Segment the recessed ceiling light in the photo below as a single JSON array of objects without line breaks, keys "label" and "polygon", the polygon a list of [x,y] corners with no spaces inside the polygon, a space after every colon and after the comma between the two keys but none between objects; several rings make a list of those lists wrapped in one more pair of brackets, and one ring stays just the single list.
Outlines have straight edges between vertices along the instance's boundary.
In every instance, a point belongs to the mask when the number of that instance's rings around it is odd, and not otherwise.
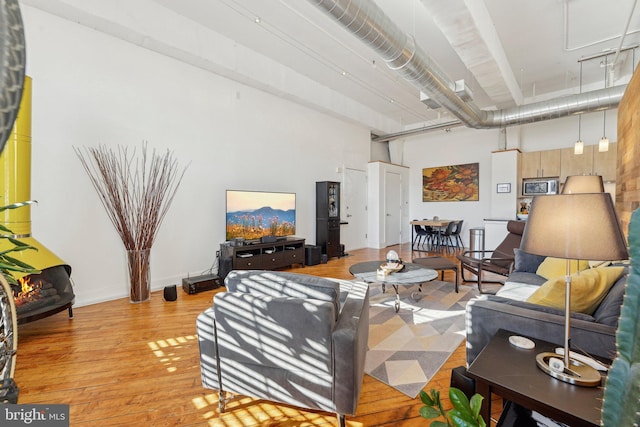
[{"label": "recessed ceiling light", "polygon": [[254,19],[254,22],[259,24],[260,22],[261,24],[261,18],[258,16],[257,15]]}]

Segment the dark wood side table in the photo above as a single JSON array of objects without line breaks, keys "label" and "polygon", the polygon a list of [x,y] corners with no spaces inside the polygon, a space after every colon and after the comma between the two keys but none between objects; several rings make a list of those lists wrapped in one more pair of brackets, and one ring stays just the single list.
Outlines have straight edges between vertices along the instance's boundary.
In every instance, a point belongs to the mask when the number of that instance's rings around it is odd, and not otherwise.
[{"label": "dark wood side table", "polygon": [[535,357],[539,352],[552,351],[559,346],[543,341],[534,339],[536,346],[531,350],[521,349],[509,343],[508,338],[512,333],[500,329],[468,368],[468,375],[476,380],[476,392],[484,397],[481,414],[488,424],[491,411],[491,396],[492,392],[508,400],[555,420],[573,426],[600,426],[600,417],[603,394],[603,387],[587,387],[575,386],[558,380],[546,374],[537,367]]}]

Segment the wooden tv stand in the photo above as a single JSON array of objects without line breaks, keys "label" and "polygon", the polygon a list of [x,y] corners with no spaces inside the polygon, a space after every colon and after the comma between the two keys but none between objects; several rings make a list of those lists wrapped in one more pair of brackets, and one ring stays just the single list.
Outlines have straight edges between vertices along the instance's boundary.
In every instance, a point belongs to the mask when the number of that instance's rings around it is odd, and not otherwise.
[{"label": "wooden tv stand", "polygon": [[293,237],[287,237],[276,240],[278,241],[271,243],[252,242],[241,246],[233,246],[225,244],[221,245],[221,254],[223,258],[232,258],[232,268],[235,270],[271,270],[290,266],[296,264],[301,264],[303,268],[305,265],[305,239]]}]

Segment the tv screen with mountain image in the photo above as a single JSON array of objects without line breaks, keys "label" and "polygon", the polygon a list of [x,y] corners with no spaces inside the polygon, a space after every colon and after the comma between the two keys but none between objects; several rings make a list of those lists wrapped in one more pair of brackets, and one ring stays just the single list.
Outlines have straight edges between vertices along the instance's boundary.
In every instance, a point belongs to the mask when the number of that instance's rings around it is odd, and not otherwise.
[{"label": "tv screen with mountain image", "polygon": [[227,190],[226,195],[226,240],[242,238],[249,240],[259,239],[264,236],[290,236],[295,234],[296,208],[296,193],[253,191]]}]

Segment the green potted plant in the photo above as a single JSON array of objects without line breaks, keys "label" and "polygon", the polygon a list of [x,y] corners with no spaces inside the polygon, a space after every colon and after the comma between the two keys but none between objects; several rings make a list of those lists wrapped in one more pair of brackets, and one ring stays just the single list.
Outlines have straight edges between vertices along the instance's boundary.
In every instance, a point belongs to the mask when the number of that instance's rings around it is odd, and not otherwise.
[{"label": "green potted plant", "polygon": [[486,427],[486,424],[482,417],[479,415],[483,398],[480,394],[474,394],[469,400],[462,391],[452,386],[449,390],[449,397],[454,409],[446,411],[443,406],[440,397],[440,392],[434,389],[429,392],[421,391],[419,396],[424,406],[420,408],[420,416],[426,419],[435,419],[440,417],[444,418],[445,422],[437,420],[430,423],[430,427]]},{"label": "green potted plant", "polygon": [[[11,272],[20,272],[28,274],[36,274],[40,272],[31,266],[11,256],[12,253],[28,250],[36,250],[38,249],[13,238],[13,232],[0,223],[0,239],[7,239],[10,244],[8,249],[0,250],[0,271],[10,285],[19,285]],[[34,201],[27,201],[4,206],[0,206],[0,212],[10,209],[14,209],[34,203]]]}]

